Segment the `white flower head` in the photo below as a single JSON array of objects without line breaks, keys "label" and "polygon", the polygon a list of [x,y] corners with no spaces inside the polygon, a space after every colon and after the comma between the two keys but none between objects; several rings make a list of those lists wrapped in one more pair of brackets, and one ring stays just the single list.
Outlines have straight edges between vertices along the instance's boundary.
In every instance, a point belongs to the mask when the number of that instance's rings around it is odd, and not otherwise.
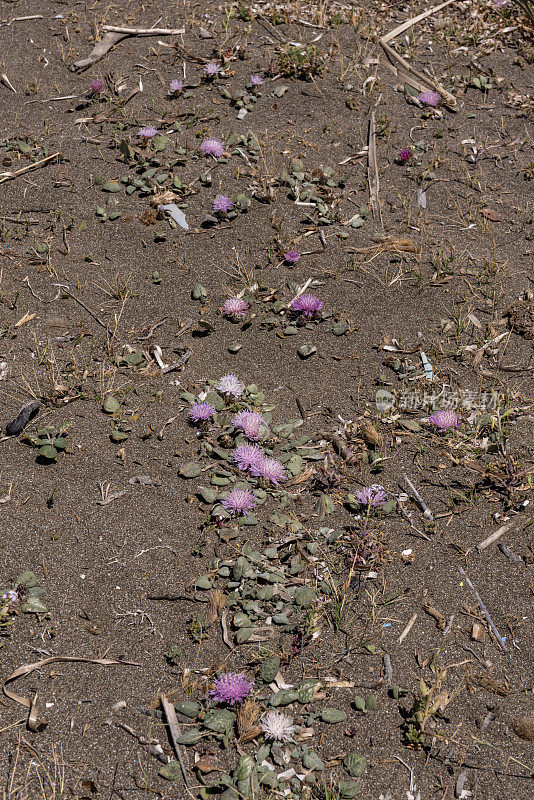
[{"label": "white flower head", "polygon": [[286,741],[291,739],[295,729],[291,718],[281,713],[274,711],[270,711],[265,714],[260,722],[260,726],[262,729],[266,739],[271,739],[279,741]]}]

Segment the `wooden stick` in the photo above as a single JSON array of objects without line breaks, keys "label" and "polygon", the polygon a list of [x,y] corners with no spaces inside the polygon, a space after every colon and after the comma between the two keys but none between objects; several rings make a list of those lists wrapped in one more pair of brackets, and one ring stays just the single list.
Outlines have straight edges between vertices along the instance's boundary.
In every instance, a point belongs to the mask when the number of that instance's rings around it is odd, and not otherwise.
[{"label": "wooden stick", "polygon": [[458,567],[460,574],[464,577],[466,582],[475,595],[480,608],[493,634],[497,640],[501,648],[506,652],[509,651],[507,647],[484,604],[478,593],[462,567]]},{"label": "wooden stick", "polygon": [[104,36],[93,48],[87,58],[78,61],[72,64],[69,68],[72,71],[83,69],[91,65],[102,58],[112,47],[124,38],[128,34],[122,34],[115,32],[107,32]]},{"label": "wooden stick", "polygon": [[368,145],[368,174],[369,198],[374,217],[379,220],[380,224],[382,225],[381,213],[379,201],[379,177],[377,164],[376,149],[375,120],[375,114],[372,110],[369,124]]},{"label": "wooden stick", "polygon": [[437,6],[431,8],[417,16],[409,19],[385,35],[380,40],[381,44],[388,42],[395,38],[409,28],[413,26],[427,17],[438,12],[438,11],[456,1],[454,0],[446,0],[446,1]]},{"label": "wooden stick", "polygon": [[0,184],[11,179],[13,179],[31,170],[35,169],[48,163],[62,154],[59,151],[37,162],[31,164],[15,172],[4,173],[0,173],[1,178],[0,179]]},{"label": "wooden stick", "polygon": [[108,325],[101,320],[86,304],[77,297],[72,294],[64,285],[60,285],[64,292],[82,307],[93,319],[107,331],[109,330]]},{"label": "wooden stick", "polygon": [[481,552],[492,544],[499,539],[502,535],[508,531],[513,527],[515,520],[512,520],[502,526],[480,543],[476,545],[476,549]]},{"label": "wooden stick", "polygon": [[180,728],[177,718],[174,706],[167,698],[165,695],[160,695],[161,701],[167,721],[172,742],[182,773],[185,785],[189,790],[190,786],[182,757],[180,746],[177,740],[182,734]]},{"label": "wooden stick", "polygon": [[400,636],[398,640],[399,645],[405,639],[410,632],[419,614],[414,613],[403,631]]},{"label": "wooden stick", "polygon": [[425,517],[433,522],[434,518],[428,507],[415,487],[408,478],[406,474],[403,474],[403,478],[411,491],[413,496],[419,505],[422,510]]},{"label": "wooden stick", "polygon": [[435,90],[439,92],[448,106],[454,108],[457,104],[456,98],[446,90],[436,81],[430,77],[423,74],[413,67],[394,50],[388,43],[392,41],[403,32],[429,16],[436,13],[447,6],[456,1],[454,0],[445,0],[447,1],[426,11],[415,17],[411,18],[380,38],[380,43],[389,58],[398,62],[407,74],[407,76],[415,76],[406,81],[412,85],[419,91],[424,91],[427,86],[432,86]]},{"label": "wooden stick", "polygon": [[185,33],[185,28],[178,29],[138,28],[130,28],[107,25],[103,25],[103,30],[128,35],[138,36],[151,35],[179,35]]},{"label": "wooden stick", "polygon": [[389,57],[392,58],[398,62],[406,72],[410,74],[427,86],[432,86],[444,99],[448,106],[456,106],[457,102],[456,98],[446,90],[439,83],[429,76],[423,74],[413,67],[388,44],[382,42],[382,46]]}]

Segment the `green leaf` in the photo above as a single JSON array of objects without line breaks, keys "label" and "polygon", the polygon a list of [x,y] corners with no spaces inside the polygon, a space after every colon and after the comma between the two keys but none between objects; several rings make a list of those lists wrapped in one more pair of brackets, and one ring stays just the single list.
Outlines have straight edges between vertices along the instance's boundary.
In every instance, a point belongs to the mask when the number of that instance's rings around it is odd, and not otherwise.
[{"label": "green leaf", "polygon": [[189,462],[182,466],[179,471],[179,476],[186,478],[195,478],[199,476],[202,471],[200,464],[193,462]]},{"label": "green leaf", "polygon": [[254,632],[254,628],[241,628],[237,631],[236,636],[236,640],[237,644],[242,644],[246,642],[250,638]]},{"label": "green leaf", "polygon": [[156,135],[151,139],[152,146],[155,151],[163,151],[167,145],[168,141],[168,137],[163,135]]},{"label": "green leaf", "polygon": [[414,420],[404,419],[399,419],[398,422],[402,427],[413,432],[418,432],[422,430],[421,426]]},{"label": "green leaf", "polygon": [[116,193],[120,191],[122,187],[118,182],[114,181],[110,181],[103,184],[102,186],[102,190],[111,193]]},{"label": "green leaf", "polygon": [[135,155],[134,151],[130,144],[126,140],[122,139],[120,144],[119,149],[122,154],[126,160],[131,161],[134,159]]},{"label": "green leaf", "polygon": [[56,461],[58,454],[58,452],[54,446],[48,444],[41,447],[38,452],[38,455],[43,458],[50,461]]},{"label": "green leaf", "polygon": [[196,718],[200,711],[200,704],[195,701],[190,701],[185,700],[175,703],[175,710],[179,713],[192,719]]},{"label": "green leaf", "polygon": [[16,581],[16,585],[22,584],[28,589],[37,586],[38,580],[34,572],[30,571],[25,571],[17,577]]},{"label": "green leaf", "polygon": [[197,743],[201,739],[203,735],[201,731],[195,728],[193,728],[177,738],[177,743],[185,745],[193,745]]},{"label": "green leaf", "polygon": [[280,668],[280,657],[276,656],[271,656],[263,660],[260,667],[259,674],[260,679],[265,683],[271,683],[276,676]]},{"label": "green leaf", "polygon": [[207,395],[204,402],[211,404],[217,411],[221,411],[225,407],[225,402],[221,395],[214,391],[210,391]]},{"label": "green leaf", "polygon": [[114,396],[110,396],[106,398],[103,404],[102,409],[105,413],[112,414],[116,413],[120,408],[120,403]]},{"label": "green leaf", "polygon": [[372,711],[376,710],[377,704],[377,700],[376,695],[372,694],[366,698],[365,705],[366,709]]},{"label": "green leaf", "polygon": [[178,761],[171,761],[164,765],[159,771],[159,775],[163,778],[170,781],[174,781],[180,779],[182,776],[181,768]]},{"label": "green leaf", "polygon": [[21,611],[24,613],[46,613],[48,609],[46,605],[37,597],[29,597],[23,604],[21,607]]},{"label": "green leaf", "polygon": [[237,715],[227,709],[212,709],[207,712],[203,722],[204,727],[217,733],[227,733],[232,729]]},{"label": "green leaf", "polygon": [[321,713],[321,718],[323,722],[330,724],[336,724],[345,721],[347,718],[347,714],[343,711],[339,709],[333,708],[325,708]]}]

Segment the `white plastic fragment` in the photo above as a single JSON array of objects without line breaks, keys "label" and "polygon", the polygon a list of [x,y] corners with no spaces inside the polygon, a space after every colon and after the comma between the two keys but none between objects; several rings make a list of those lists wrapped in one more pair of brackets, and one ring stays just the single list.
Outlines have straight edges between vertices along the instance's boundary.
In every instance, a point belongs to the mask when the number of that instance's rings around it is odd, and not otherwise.
[{"label": "white plastic fragment", "polygon": [[431,364],[428,360],[426,354],[421,350],[421,357],[427,380],[433,381],[433,369]]},{"label": "white plastic fragment", "polygon": [[159,206],[170,215],[175,222],[183,228],[187,230],[190,228],[187,222],[184,214],[178,207],[175,203],[168,204]]}]

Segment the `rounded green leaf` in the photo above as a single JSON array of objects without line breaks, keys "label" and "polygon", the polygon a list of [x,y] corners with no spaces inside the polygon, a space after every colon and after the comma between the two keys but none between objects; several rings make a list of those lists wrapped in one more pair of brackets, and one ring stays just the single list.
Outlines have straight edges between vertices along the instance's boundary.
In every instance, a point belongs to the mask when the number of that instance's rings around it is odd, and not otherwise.
[{"label": "rounded green leaf", "polygon": [[365,772],[367,765],[366,758],[362,755],[353,753],[349,753],[344,758],[342,763],[344,768],[351,777],[360,777]]},{"label": "rounded green leaf", "polygon": [[38,452],[38,455],[43,458],[50,461],[55,461],[57,458],[58,452],[54,446],[48,444],[41,447]]},{"label": "rounded green leaf", "polygon": [[112,414],[116,413],[120,408],[120,403],[114,396],[110,396],[106,398],[103,404],[102,409],[105,413]]},{"label": "rounded green leaf", "polygon": [[345,721],[347,718],[347,714],[343,711],[339,709],[333,708],[325,708],[321,713],[321,718],[323,722],[330,724],[336,724]]}]

